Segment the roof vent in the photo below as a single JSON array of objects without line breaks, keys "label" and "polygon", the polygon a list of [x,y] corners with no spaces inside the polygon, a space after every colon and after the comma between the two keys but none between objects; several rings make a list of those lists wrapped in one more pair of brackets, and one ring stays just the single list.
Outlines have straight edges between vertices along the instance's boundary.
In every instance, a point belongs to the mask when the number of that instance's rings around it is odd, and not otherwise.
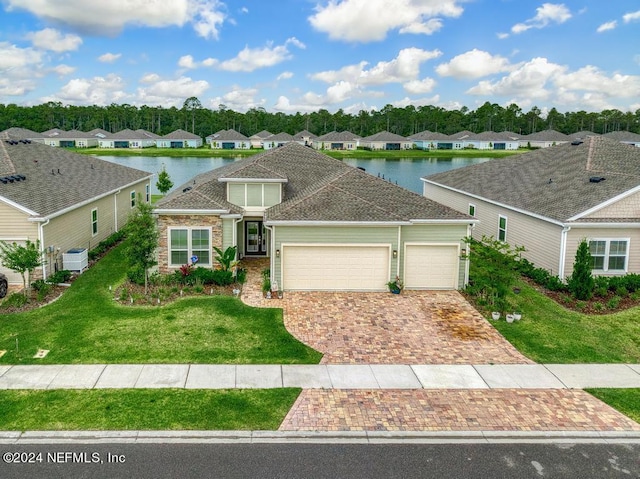
[{"label": "roof vent", "polygon": [[583,143],[584,142],[580,139],[576,139],[571,142],[571,145],[576,146],[577,146]]},{"label": "roof vent", "polygon": [[598,183],[604,181],[605,179],[604,177],[594,176],[593,176],[589,178],[589,182],[592,183]]},{"label": "roof vent", "polygon": [[184,193],[185,193],[191,190],[193,188],[191,187],[190,186],[185,188],[181,191]]}]

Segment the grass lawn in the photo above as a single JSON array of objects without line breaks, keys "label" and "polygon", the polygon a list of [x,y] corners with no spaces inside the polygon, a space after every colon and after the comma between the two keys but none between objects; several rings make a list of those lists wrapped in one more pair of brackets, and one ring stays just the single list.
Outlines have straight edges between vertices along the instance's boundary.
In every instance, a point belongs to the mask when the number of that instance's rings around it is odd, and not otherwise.
[{"label": "grass lawn", "polygon": [[517,285],[522,291],[518,294],[511,294],[509,300],[522,314],[522,320],[509,324],[503,320],[491,322],[508,341],[529,358],[542,363],[640,363],[640,308],[634,308],[613,314],[603,315],[586,315],[566,309],[522,281]]},{"label": "grass lawn", "polygon": [[0,430],[214,430],[273,430],[277,429],[300,392],[299,388],[262,390],[131,390],[102,390],[0,391]]},{"label": "grass lawn", "polygon": [[586,391],[629,417],[635,421],[640,423],[640,389],[634,388],[636,389],[586,389]]},{"label": "grass lawn", "polygon": [[[282,309],[251,308],[234,297],[220,296],[184,298],[166,305],[143,307],[122,306],[115,303],[109,286],[114,287],[126,277],[121,245],[110,252],[93,267],[81,275],[59,299],[50,305],[28,312],[5,314],[0,312],[0,350],[8,351],[0,360],[0,364],[156,363],[198,363],[261,364],[318,363],[322,355],[298,341],[287,332],[283,324]],[[45,359],[32,359],[38,349],[51,350]]]}]

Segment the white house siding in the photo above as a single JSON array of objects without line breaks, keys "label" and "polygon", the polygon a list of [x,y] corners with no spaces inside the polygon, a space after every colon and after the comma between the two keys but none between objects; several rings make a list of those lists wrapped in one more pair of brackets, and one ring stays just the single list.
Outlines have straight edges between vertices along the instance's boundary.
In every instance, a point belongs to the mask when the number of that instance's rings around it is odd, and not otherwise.
[{"label": "white house siding", "polygon": [[[36,223],[28,222],[29,215],[19,210],[0,201],[0,241],[11,243],[15,242],[21,244],[28,239],[34,242],[38,239],[38,227]],[[0,271],[6,275],[10,283],[22,284],[22,280],[20,275],[0,265]]]},{"label": "white house siding", "polygon": [[573,270],[573,264],[575,260],[575,254],[580,243],[584,239],[629,239],[629,256],[627,268],[627,272],[632,273],[640,273],[640,228],[613,228],[609,227],[597,228],[587,228],[573,227],[567,235],[567,251],[565,259],[565,277],[570,276]]},{"label": "white house siding", "polygon": [[472,230],[472,235],[476,240],[488,235],[498,239],[498,224],[500,215],[507,217],[507,229],[506,242],[512,246],[523,246],[527,249],[522,256],[532,262],[538,267],[545,268],[555,275],[559,274],[559,269],[562,227],[558,225],[478,199],[425,182],[424,187],[424,196],[451,207],[461,212],[468,213],[469,203],[475,204],[475,217],[480,221]]},{"label": "white house siding", "polygon": [[640,217],[640,192],[638,192],[622,199],[621,200],[585,216],[585,218],[636,218]]}]

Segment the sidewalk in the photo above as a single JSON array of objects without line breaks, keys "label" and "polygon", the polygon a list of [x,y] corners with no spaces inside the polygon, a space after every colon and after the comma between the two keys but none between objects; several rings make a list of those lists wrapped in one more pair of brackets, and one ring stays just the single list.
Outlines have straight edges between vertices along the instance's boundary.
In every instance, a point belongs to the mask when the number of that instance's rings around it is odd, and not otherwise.
[{"label": "sidewalk", "polygon": [[571,389],[594,388],[640,388],[640,365],[622,364],[580,364],[454,365],[383,365],[379,364],[337,365],[243,365],[161,364],[103,365],[0,365],[0,389],[96,389],[119,388],[176,388],[193,389],[272,388],[295,387],[307,389],[346,389],[350,390],[403,389]]}]

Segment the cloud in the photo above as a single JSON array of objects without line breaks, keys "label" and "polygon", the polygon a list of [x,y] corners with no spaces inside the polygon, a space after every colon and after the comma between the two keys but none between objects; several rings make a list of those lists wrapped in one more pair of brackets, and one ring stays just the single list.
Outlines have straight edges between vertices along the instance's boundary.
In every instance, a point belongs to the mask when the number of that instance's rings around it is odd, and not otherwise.
[{"label": "cloud", "polygon": [[610,21],[602,24],[598,27],[596,31],[599,33],[606,32],[604,31],[614,30],[617,26],[617,21],[613,20],[615,21]]},{"label": "cloud", "polygon": [[51,28],[47,28],[36,32],[32,32],[27,35],[27,37],[35,47],[43,50],[47,50],[60,53],[77,50],[83,42],[79,36],[74,34],[68,34],[64,35],[56,29]]},{"label": "cloud", "polygon": [[222,96],[216,97],[210,100],[209,104],[211,109],[217,109],[221,104],[226,106],[229,109],[240,112],[245,112],[253,108],[264,107],[265,103],[265,99],[256,99],[256,97],[259,93],[259,90],[254,88],[242,88],[238,86],[234,86],[232,90]]},{"label": "cloud", "polygon": [[609,97],[630,98],[635,98],[640,97],[640,75],[624,75],[617,73],[609,75],[592,65],[588,65],[573,72],[560,75],[554,79],[554,83],[557,87],[568,90],[579,90],[593,92]]},{"label": "cloud", "polygon": [[640,10],[638,10],[638,11],[626,14],[622,16],[624,23],[629,23],[631,22],[640,20]]},{"label": "cloud", "polygon": [[458,17],[464,12],[458,0],[330,0],[316,6],[315,14],[308,18],[311,25],[317,30],[328,34],[330,39],[354,42],[366,42],[383,40],[389,31],[398,29],[400,33],[412,33],[431,34],[443,27],[439,17]]},{"label": "cloud", "polygon": [[435,87],[437,83],[434,79],[430,78],[426,78],[422,80],[413,80],[408,82],[403,85],[403,87],[408,93],[416,95],[419,94],[423,94],[431,92]]},{"label": "cloud", "polygon": [[511,32],[514,34],[520,34],[532,28],[540,29],[545,27],[552,23],[560,24],[569,20],[572,16],[568,8],[563,4],[557,4],[545,3],[536,9],[536,15],[532,18],[527,20],[523,23],[518,23],[511,28]]},{"label": "cloud", "polygon": [[0,70],[4,75],[8,73],[4,70],[20,68],[37,65],[42,61],[42,53],[32,48],[21,48],[6,42],[0,42]]},{"label": "cloud", "polygon": [[5,0],[7,11],[25,10],[40,18],[56,24],[64,25],[81,32],[94,35],[115,35],[130,25],[158,28],[170,26],[183,26],[189,22],[200,37],[217,39],[220,27],[226,18],[225,5],[218,0],[173,0],[169,2],[162,0],[112,0],[106,1],[66,0],[62,2],[58,0]]},{"label": "cloud", "polygon": [[57,66],[53,68],[52,67],[52,71],[60,76],[66,76],[71,74],[76,71],[76,67],[69,66],[69,65],[62,64]]},{"label": "cloud", "polygon": [[108,52],[98,57],[98,60],[103,63],[112,63],[116,61],[120,58],[121,58],[121,54],[120,53],[116,54]]},{"label": "cloud", "polygon": [[276,65],[293,57],[288,48],[289,45],[293,45],[304,50],[305,45],[294,37],[286,40],[283,45],[274,46],[270,43],[265,47],[253,49],[246,47],[238,53],[236,57],[219,63],[219,69],[234,72],[250,72],[262,68],[270,67]]},{"label": "cloud", "polygon": [[450,62],[441,64],[436,67],[436,72],[442,76],[450,76],[459,79],[473,79],[497,73],[511,70],[512,68],[507,59],[498,55],[494,56],[487,52],[476,49],[467,52],[453,58]]},{"label": "cloud", "polygon": [[285,80],[290,79],[294,76],[293,72],[287,71],[284,72],[277,76],[277,80]]},{"label": "cloud", "polygon": [[407,48],[399,51],[397,57],[389,61],[381,61],[369,69],[365,69],[369,62],[364,61],[353,65],[348,65],[338,70],[332,70],[320,72],[311,75],[311,79],[322,81],[326,83],[335,83],[341,81],[346,81],[360,85],[380,85],[390,83],[404,83],[418,78],[421,64],[442,55],[439,50],[428,51],[417,48]]},{"label": "cloud", "polygon": [[136,94],[136,100],[141,103],[149,105],[167,105],[177,106],[182,105],[185,99],[193,96],[198,97],[202,95],[209,87],[209,83],[204,80],[194,80],[189,77],[180,77],[172,80],[162,79],[158,74],[147,74],[139,80],[144,86],[138,88]]},{"label": "cloud", "polygon": [[58,101],[69,104],[84,105],[107,105],[124,101],[128,96],[125,91],[125,83],[122,78],[114,74],[110,74],[106,76],[96,76],[92,78],[76,78],[71,80],[65,85],[54,95],[40,99],[43,103],[51,101]]}]

